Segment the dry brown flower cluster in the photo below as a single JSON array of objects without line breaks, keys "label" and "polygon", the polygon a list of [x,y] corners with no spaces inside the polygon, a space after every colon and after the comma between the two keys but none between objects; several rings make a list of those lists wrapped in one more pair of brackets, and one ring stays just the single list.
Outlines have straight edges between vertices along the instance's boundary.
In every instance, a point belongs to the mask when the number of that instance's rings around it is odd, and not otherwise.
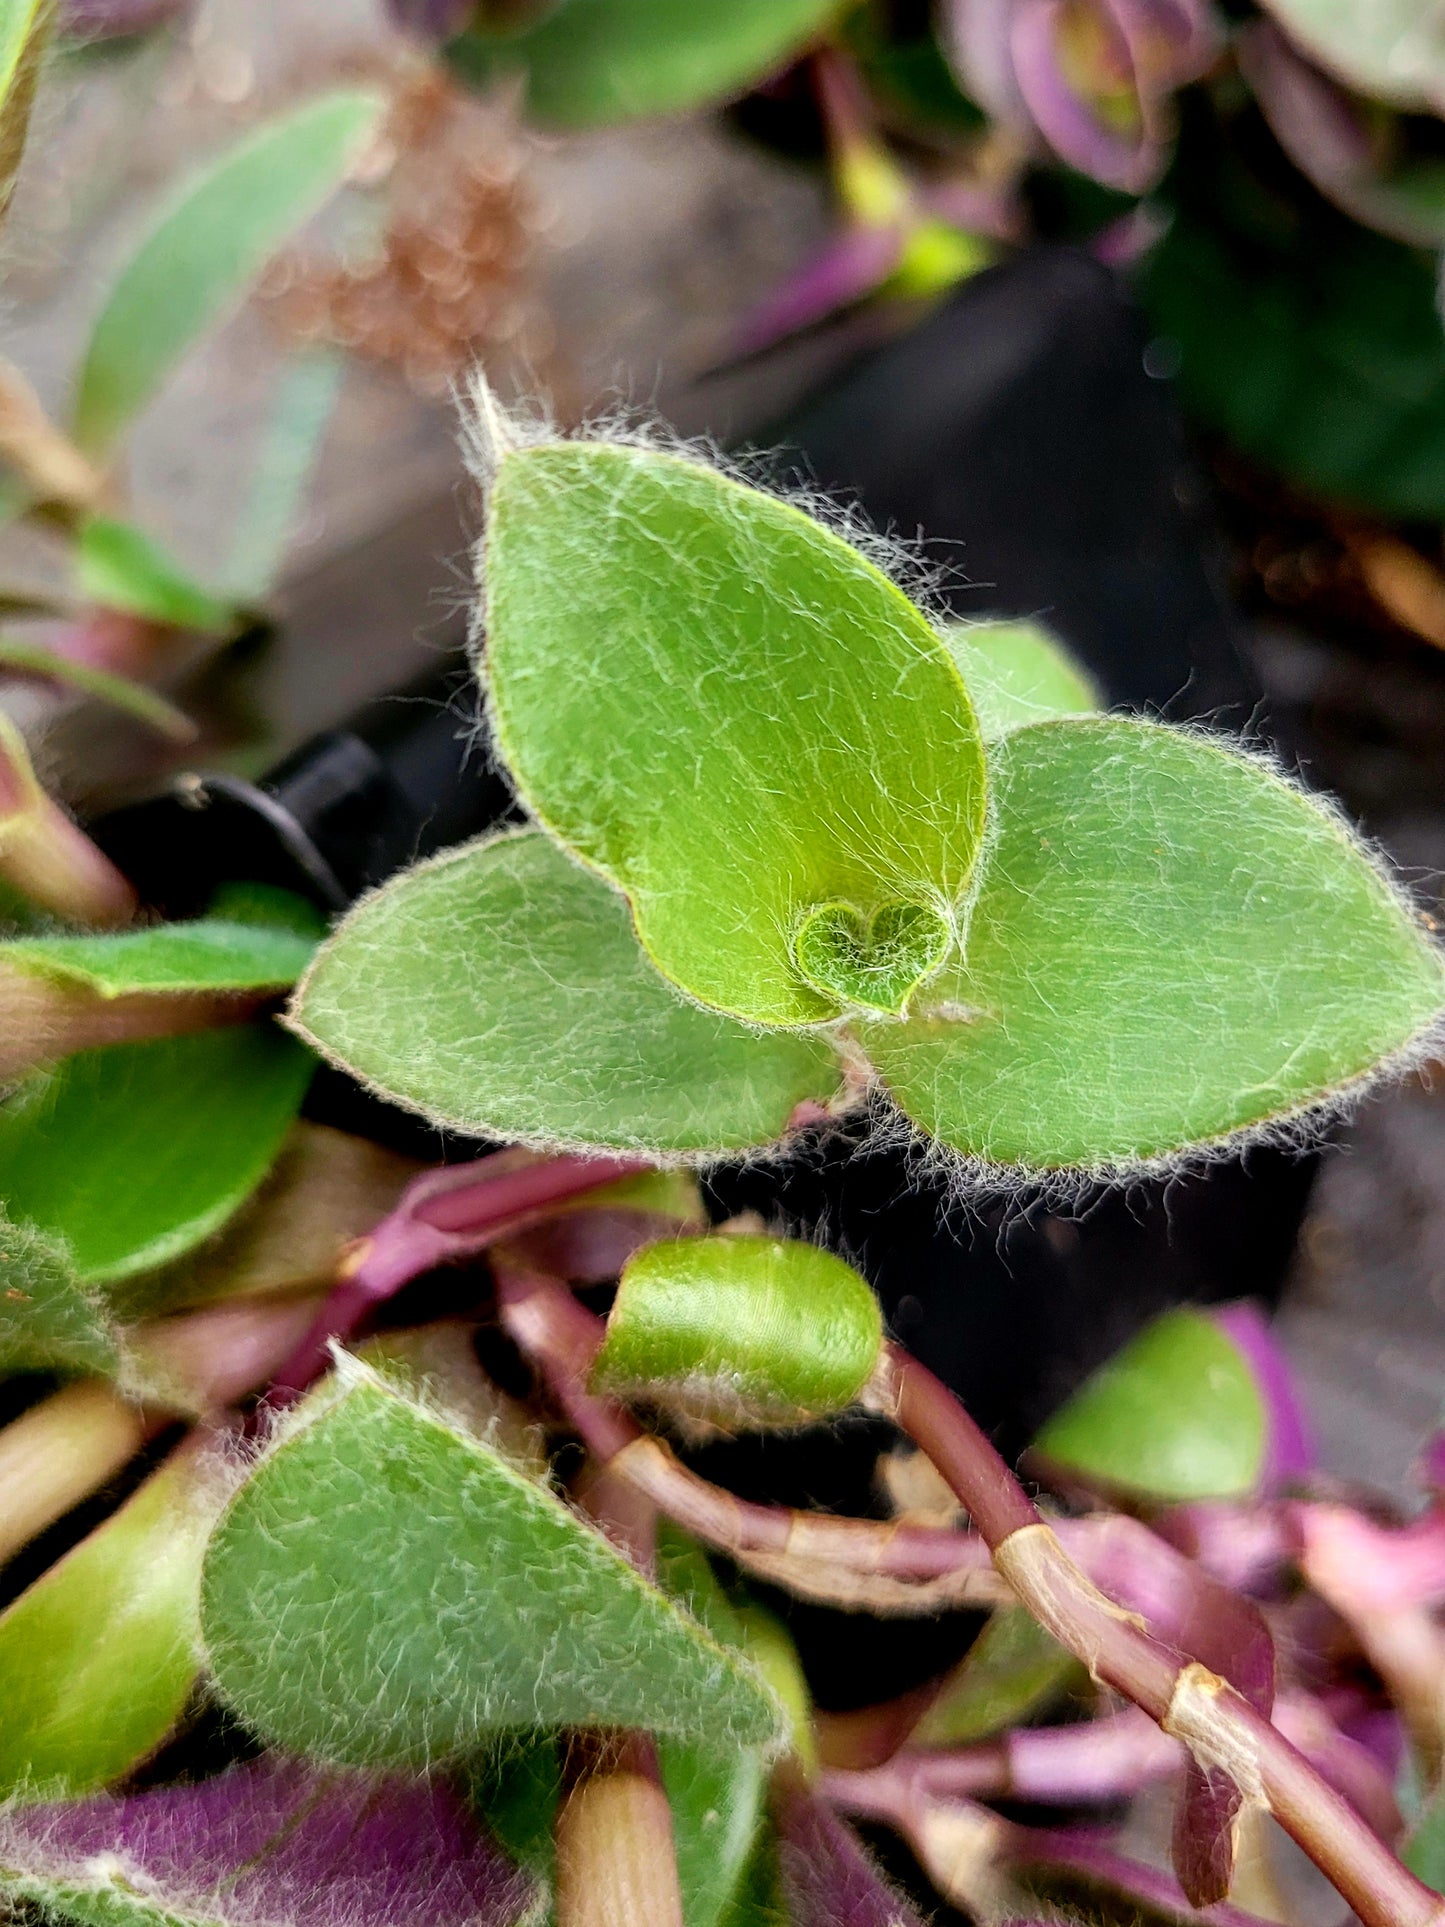
[{"label": "dry brown flower cluster", "polygon": [[501,111],[467,94],[433,69],[401,85],[383,139],[389,216],[378,248],[355,260],[321,258],[294,251],[277,264],[261,289],[289,330],[308,340],[325,341],[400,369],[410,384],[425,395],[443,394],[483,349],[503,347],[536,370],[551,353],[550,329],[529,292],[527,273],[540,221],[524,175],[523,141]]}]

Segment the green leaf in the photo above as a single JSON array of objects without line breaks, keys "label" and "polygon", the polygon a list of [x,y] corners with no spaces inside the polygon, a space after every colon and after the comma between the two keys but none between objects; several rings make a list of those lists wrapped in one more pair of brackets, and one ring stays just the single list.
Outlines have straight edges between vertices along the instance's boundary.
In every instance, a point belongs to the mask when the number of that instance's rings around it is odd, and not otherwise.
[{"label": "green leaf", "polygon": [[204,633],[226,634],[236,628],[241,617],[234,604],[214,596],[185,577],[142,531],[130,524],[107,517],[92,516],[80,528],[76,551],[77,585],[80,593],[91,602],[137,615],[151,621]]},{"label": "green leaf", "polygon": [[498,1730],[623,1725],[738,1744],[764,1744],[777,1733],[778,1709],[756,1673],[725,1651],[543,1486],[347,1359],[334,1392],[320,1396],[262,1462],[223,1517],[206,1560],[202,1611],[204,1636],[220,1691],[242,1718],[275,1743],[335,1762],[416,1766],[473,1753]]},{"label": "green leaf", "polygon": [[1404,1846],[1401,1857],[1412,1872],[1435,1892],[1445,1894],[1445,1789],[1440,1789],[1430,1798]]},{"label": "green leaf", "polygon": [[345,353],[328,346],[310,346],[294,354],[281,379],[266,434],[244,502],[232,526],[230,548],[223,576],[228,592],[240,601],[261,602],[273,589],[302,519],[305,492],[337,402],[348,363]]},{"label": "green leaf", "polygon": [[[883,955],[870,990],[899,1003],[950,942],[981,838],[985,788],[981,738],[960,677],[943,643],[918,610],[860,553],[793,507],[678,456],[607,444],[555,443],[504,455],[493,491],[486,542],[488,673],[499,745],[529,806],[550,830],[626,892],[643,946],[661,970],[700,1002],[767,1025],[799,1025],[836,1017],[870,975],[869,934]],[[802,969],[794,944],[805,929]]]},{"label": "green leaf", "polygon": [[146,992],[173,993],[285,989],[302,973],[315,948],[316,929],[309,935],[297,928],[213,916],[189,922],[134,929],[108,935],[57,935],[0,942],[0,963],[77,984],[106,999]]},{"label": "green leaf", "polygon": [[862,1026],[864,1045],[892,1095],[915,1123],[954,1149],[994,1164],[1038,1169],[1131,1167],[1282,1120],[1332,1098],[1423,1037],[1445,1000],[1440,957],[1415,915],[1343,824],[1268,768],[1201,737],[1134,720],[1094,718],[1033,725],[1009,735],[994,752],[996,828],[963,959],[930,986],[929,1007],[904,1024]]},{"label": "green leaf", "polygon": [[672,0],[569,0],[532,28],[502,35],[475,28],[450,45],[449,56],[464,78],[481,87],[518,68],[525,70],[528,109],[536,120],[560,127],[589,127],[651,115],[677,113],[736,95],[787,61],[839,11],[839,0],[695,0],[683,7]]},{"label": "green leaf", "polygon": [[0,1373],[53,1370],[110,1376],[120,1365],[119,1342],[105,1306],[77,1277],[71,1255],[62,1241],[25,1222],[14,1222],[0,1206]]},{"label": "green leaf", "polygon": [[0,219],[8,208],[21,164],[40,70],[57,9],[55,0],[0,0]]},{"label": "green leaf", "polygon": [[1390,517],[1440,519],[1445,513],[1445,337],[1438,308],[1435,258],[1337,217],[1282,213],[1274,227],[1256,223],[1243,212],[1273,201],[1251,178],[1204,175],[1145,264],[1140,290],[1154,327],[1178,347],[1180,392],[1192,412],[1250,456],[1328,499],[1369,508]]},{"label": "green leaf", "polygon": [[65,1240],[83,1281],[117,1280],[174,1259],[220,1228],[265,1177],[297,1112],[315,1062],[308,1051],[269,1022],[81,1052],[24,1082],[0,1112],[0,1195],[12,1213]]},{"label": "green leaf", "polygon": [[373,90],[344,89],[317,97],[246,136],[185,186],[132,256],[113,288],[93,331],[78,382],[72,418],[73,438],[91,456],[105,456],[186,355],[239,301],[271,255],[311,218],[340,185],[375,131],[384,103]]},{"label": "green leaf", "polygon": [[993,1614],[908,1739],[910,1745],[935,1748],[965,1745],[988,1739],[1055,1706],[1067,1693],[1087,1686],[1087,1671],[1022,1608],[1004,1608]]},{"label": "green leaf", "polygon": [[651,1398],[699,1417],[737,1425],[798,1425],[836,1414],[855,1402],[877,1365],[883,1338],[878,1300],[859,1274],[840,1259],[810,1244],[762,1236],[719,1236],[658,1241],[636,1254],[625,1267],[592,1374],[592,1387],[614,1395]]},{"label": "green leaf", "polygon": [[1266,11],[1286,30],[1292,40],[1345,83],[1376,99],[1435,113],[1445,110],[1445,19],[1418,0],[1270,0]]},{"label": "green leaf", "polygon": [[224,1495],[222,1469],[192,1446],[175,1453],[121,1508],[49,1570],[0,1615],[0,1796],[68,1797],[100,1788],[135,1766],[162,1742],[186,1704],[198,1672],[197,1616],[202,1553]]},{"label": "green leaf", "polygon": [[190,742],[197,734],[196,724],[172,702],[142,684],[63,655],[42,645],[0,637],[0,669],[45,678],[125,713],[175,742]]},{"label": "green leaf", "polygon": [[1097,711],[1101,706],[1099,691],[1059,640],[1041,624],[1025,621],[993,621],[952,627],[944,635],[969,690],[984,736],[991,740],[1025,724]]},{"label": "green leaf", "polygon": [[1174,1501],[1240,1496],[1255,1489],[1262,1469],[1267,1439],[1267,1416],[1249,1363],[1224,1331],[1204,1313],[1185,1308],[1163,1314],[1096,1372],[1045,1425],[1035,1440],[1035,1449],[1052,1463],[1123,1492]]},{"label": "green leaf", "polygon": [[357,906],[324,946],[298,990],[289,1021],[319,1051],[386,1095],[460,1131],[512,1139],[700,1152],[743,1149],[776,1141],[800,1102],[833,1097],[841,1077],[836,1056],[826,1039],[760,1034],[683,1001],[641,955],[621,898],[534,831],[464,846],[397,878]]}]

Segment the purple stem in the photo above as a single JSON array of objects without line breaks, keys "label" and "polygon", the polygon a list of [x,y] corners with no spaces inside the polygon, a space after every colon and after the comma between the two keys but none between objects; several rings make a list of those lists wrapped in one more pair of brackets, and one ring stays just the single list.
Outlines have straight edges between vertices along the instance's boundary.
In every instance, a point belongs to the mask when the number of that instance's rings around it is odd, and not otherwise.
[{"label": "purple stem", "polygon": [[1180,1923],[1201,1923],[1208,1927],[1266,1927],[1265,1921],[1224,1901],[1196,1908],[1178,1883],[1169,1873],[1135,1862],[1117,1850],[1106,1835],[1088,1829],[1033,1829],[1016,1826],[1007,1830],[1005,1852],[1015,1867],[1066,1875],[1117,1894]]},{"label": "purple stem", "polygon": [[394,1210],[359,1247],[298,1347],[278,1373],[266,1402],[271,1411],[291,1405],[326,1369],[332,1344],[349,1340],[376,1310],[412,1279],[437,1266],[479,1252],[498,1239],[535,1225],[560,1203],[652,1168],[641,1160],[568,1156],[540,1160],[514,1152],[501,1152],[473,1164],[423,1173],[406,1189]]},{"label": "purple stem", "polygon": [[734,346],[736,355],[756,355],[866,297],[883,282],[898,264],[906,237],[901,226],[853,226],[846,228],[817,255],[772,291],[741,323]]}]

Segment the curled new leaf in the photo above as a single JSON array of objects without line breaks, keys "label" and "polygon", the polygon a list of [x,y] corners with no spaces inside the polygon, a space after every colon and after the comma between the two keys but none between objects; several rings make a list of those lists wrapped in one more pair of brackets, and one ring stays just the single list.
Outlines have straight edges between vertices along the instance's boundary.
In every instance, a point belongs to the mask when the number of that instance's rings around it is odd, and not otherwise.
[{"label": "curled new leaf", "polygon": [[1096,1372],[1044,1426],[1034,1444],[1047,1461],[1111,1488],[1171,1501],[1237,1496],[1255,1488],[1263,1466],[1266,1441],[1266,1414],[1247,1359],[1225,1330],[1201,1310],[1182,1308],[1163,1314]]},{"label": "curled new leaf", "polygon": [[433,1119],[473,1134],[679,1152],[736,1150],[770,1143],[783,1134],[799,1104],[830,1100],[840,1082],[836,1055],[824,1039],[761,1034],[684,1001],[651,967],[637,946],[621,897],[534,832],[461,847],[396,879],[356,907],[325,945],[297,993],[291,1019],[298,1032],[365,1082]]},{"label": "curled new leaf", "polygon": [[746,1425],[797,1425],[840,1412],[856,1400],[876,1367],[883,1338],[878,1301],[858,1273],[834,1255],[803,1242],[764,1237],[722,1235],[659,1242],[643,1248],[625,1267],[593,1374],[593,1385],[608,1392],[656,1398],[695,1416]]},{"label": "curled new leaf", "polygon": [[1004,738],[995,755],[996,829],[963,956],[930,985],[926,1007],[904,1024],[860,1026],[865,1045],[885,1083],[908,1116],[948,1146],[991,1163],[1037,1169],[1128,1167],[1280,1121],[1331,1098],[1419,1042],[1437,1019],[1445,993],[1440,957],[1418,919],[1340,822],[1270,770],[1205,739],[1138,721],[1098,718],[1031,725]]},{"label": "curled new leaf", "polygon": [[545,826],[625,891],[643,946],[663,973],[700,1002],[766,1025],[799,1025],[830,1019],[852,1004],[898,1011],[951,945],[982,833],[985,773],[977,724],[954,662],[920,611],[856,549],[791,506],[677,456],[622,445],[558,442],[503,454],[492,491],[485,554],[488,637],[486,668],[500,747],[527,802]]},{"label": "curled new leaf", "polygon": [[351,1765],[418,1765],[471,1753],[498,1730],[619,1725],[746,1744],[768,1743],[776,1733],[778,1709],[755,1671],[728,1653],[547,1490],[482,1443],[459,1432],[350,1360],[335,1390],[321,1394],[256,1469],[221,1521],[207,1558],[203,1590],[203,1634],[220,1691],[242,1717],[276,1743]]},{"label": "curled new leaf", "polygon": [[46,1919],[79,1921],[86,1927],[293,1927],[302,1919],[317,1927],[483,1927],[520,1927],[536,1918],[536,1895],[530,1882],[482,1835],[457,1794],[437,1780],[317,1771],[304,1764],[268,1756],[198,1784],[169,1786],[130,1797],[13,1811],[0,1824],[0,1891],[37,1907]]},{"label": "curled new leaf", "polygon": [[1419,5],[1417,0],[1267,0],[1266,9],[1295,41],[1343,81],[1380,100],[1436,112],[1445,107],[1445,26],[1436,10]]}]

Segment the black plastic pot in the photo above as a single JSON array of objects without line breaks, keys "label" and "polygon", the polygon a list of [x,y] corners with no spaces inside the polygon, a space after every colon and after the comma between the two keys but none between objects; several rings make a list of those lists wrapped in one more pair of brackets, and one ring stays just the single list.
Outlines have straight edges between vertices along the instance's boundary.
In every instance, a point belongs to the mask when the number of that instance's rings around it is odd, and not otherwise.
[{"label": "black plastic pot", "polygon": [[[1208,540],[1166,382],[1154,378],[1143,328],[1114,277],[1081,253],[1039,249],[978,278],[916,330],[860,360],[778,435],[813,481],[856,495],[874,522],[926,537],[929,554],[946,567],[945,599],[959,614],[1041,615],[1092,669],[1112,703],[1242,726],[1259,703],[1205,557]],[[1009,1453],[1020,1450],[1049,1411],[1144,1320],[1170,1303],[1277,1295],[1311,1185],[1315,1162],[1261,1150],[1193,1176],[1102,1193],[1065,1213],[1013,1201],[951,1198],[896,1151],[870,1151],[835,1142],[782,1165],[717,1169],[707,1183],[718,1216],[749,1207],[826,1239],[859,1263],[876,1286],[893,1329],[956,1389]],[[472,697],[440,683],[422,703],[386,704],[300,751],[257,787],[224,776],[185,778],[162,796],[110,815],[92,828],[150,902],[173,915],[196,912],[219,881],[242,876],[290,884],[332,910],[414,858],[485,828],[508,809],[506,786],[481,760],[468,726]],[[791,1607],[824,1704],[879,1698],[937,1669],[967,1636],[957,1617],[883,1639],[869,1622]],[[855,1507],[866,1501],[878,1434],[864,1426],[825,1438],[730,1445],[709,1455],[733,1485],[769,1498]],[[430,1156],[472,1154],[325,1072],[309,1100],[311,1113]]]}]

